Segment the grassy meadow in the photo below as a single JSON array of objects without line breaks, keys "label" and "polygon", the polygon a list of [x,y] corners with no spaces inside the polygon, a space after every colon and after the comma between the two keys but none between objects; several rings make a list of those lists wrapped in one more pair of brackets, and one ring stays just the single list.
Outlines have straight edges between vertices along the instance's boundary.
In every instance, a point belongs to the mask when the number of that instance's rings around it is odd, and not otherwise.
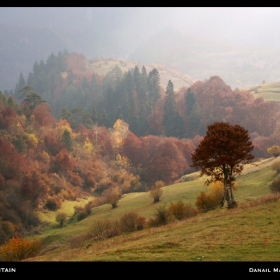
[{"label": "grassy meadow", "polygon": [[[194,205],[197,196],[203,191],[207,191],[208,187],[204,184],[205,178],[197,178],[197,174],[189,174],[184,182],[163,187],[163,194],[159,203],[154,203],[148,192],[138,193],[131,193],[124,196],[119,200],[118,207],[114,209],[108,203],[94,208],[89,216],[81,221],[69,223],[60,228],[55,221],[55,212],[42,214],[41,218],[50,223],[45,230],[30,238],[39,238],[43,241],[44,247],[38,255],[24,261],[280,261],[280,229],[279,225],[280,211],[279,194],[271,194],[269,187],[270,183],[277,175],[271,168],[271,164],[280,159],[276,158],[269,158],[246,166],[242,174],[237,178],[238,188],[234,193],[239,207],[229,210],[225,207],[199,214],[194,217],[180,221],[175,221],[164,226],[148,228],[134,232],[122,234],[105,240],[96,241],[83,238],[88,233],[94,222],[105,220],[116,221],[127,212],[134,211],[147,218],[152,217],[157,207],[181,200]],[[73,202],[66,201],[60,210],[67,211],[70,217],[73,212]],[[83,204],[94,198],[90,197],[77,203]]]},{"label": "grassy meadow", "polygon": [[280,83],[278,82],[274,83],[264,83],[254,87],[246,88],[246,90],[251,91],[254,95],[255,98],[263,97],[265,101],[278,101],[276,102],[280,103]]}]

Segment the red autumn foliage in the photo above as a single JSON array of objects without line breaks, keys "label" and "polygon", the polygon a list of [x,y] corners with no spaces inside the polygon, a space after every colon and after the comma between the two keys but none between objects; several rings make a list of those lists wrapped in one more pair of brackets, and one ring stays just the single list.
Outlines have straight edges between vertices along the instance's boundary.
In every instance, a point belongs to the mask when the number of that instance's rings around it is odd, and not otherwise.
[{"label": "red autumn foliage", "polygon": [[170,138],[164,138],[157,144],[155,153],[153,157],[149,163],[147,167],[147,180],[150,185],[159,180],[163,180],[166,184],[170,184],[183,175],[183,172],[186,168],[187,164],[186,160],[176,145],[174,139]]},{"label": "red autumn foliage", "polygon": [[39,202],[39,198],[41,198],[46,194],[46,190],[47,186],[45,181],[47,181],[46,175],[41,174],[39,170],[32,170],[25,174],[22,181],[20,189],[21,193],[24,197],[26,200],[30,200],[31,201],[33,206],[37,207]]},{"label": "red autumn foliage", "polygon": [[[234,181],[234,177],[242,172],[245,164],[250,162],[254,157],[252,153],[254,147],[248,134],[248,131],[239,125],[230,125],[229,123],[217,122],[212,125],[209,125],[206,135],[192,155],[192,166],[201,169],[200,174],[210,176],[206,181],[207,184],[217,181],[224,181],[224,191],[225,189],[224,197],[227,201],[229,206],[235,203],[232,188],[232,182]],[[228,189],[228,183],[230,186],[230,193]]]},{"label": "red autumn foliage", "polygon": [[252,132],[257,131],[260,135],[265,136],[270,136],[274,131],[275,130],[278,118],[279,118],[280,106],[276,101],[271,102],[273,101],[267,102],[266,100],[265,102],[263,98],[257,98],[252,105],[248,111],[248,123],[249,121],[248,127],[250,128],[250,132]]},{"label": "red autumn foliage", "polygon": [[15,112],[11,107],[7,106],[2,106],[2,104],[0,104],[0,129],[8,129],[16,118],[17,116]]},{"label": "red autumn foliage", "polygon": [[35,117],[36,121],[40,127],[43,126],[54,127],[56,123],[56,121],[52,114],[51,115],[51,110],[49,106],[45,104],[39,104],[34,108],[33,112],[32,112]]},{"label": "red autumn foliage", "polygon": [[205,82],[198,81],[191,87],[192,91],[196,93],[196,98],[199,105],[201,109],[202,118],[204,123],[207,123],[210,115],[216,118],[222,120],[226,115],[225,108],[231,105],[230,99],[232,91],[230,86],[226,85],[224,81],[220,77],[216,76],[212,76],[210,79]]},{"label": "red autumn foliage", "polygon": [[51,133],[50,133],[46,135],[45,134],[44,140],[44,144],[46,152],[50,153],[49,154],[54,156],[57,155],[60,150],[61,150],[62,146],[58,141],[56,137]]},{"label": "red autumn foliage", "polygon": [[97,146],[97,152],[103,156],[106,156],[113,157],[114,153],[113,147],[111,141],[110,135],[108,131],[105,127],[98,127],[96,131],[95,132],[90,134],[90,139],[95,146]]},{"label": "red autumn foliage", "polygon": [[152,159],[156,150],[156,146],[161,139],[161,137],[152,135],[147,135],[149,136],[140,137],[141,143],[142,141],[141,150],[141,156],[140,163],[145,166],[147,166],[148,162]]},{"label": "red autumn foliage", "polygon": [[27,168],[26,163],[22,155],[17,152],[11,144],[10,142],[4,139],[0,138],[0,172],[2,175],[6,180],[11,179],[18,179],[24,170],[25,171]]},{"label": "red autumn foliage", "polygon": [[65,175],[72,171],[73,167],[72,161],[68,152],[66,149],[62,149],[55,157],[56,158],[52,159],[51,166],[51,171],[55,173],[60,173]]},{"label": "red autumn foliage", "polygon": [[141,144],[142,144],[140,139],[134,134],[130,132],[129,132],[123,142],[123,146],[122,151],[125,156],[128,157],[133,166],[137,167],[141,162],[141,152],[142,154]]},{"label": "red autumn foliage", "polygon": [[[78,135],[80,136],[75,139],[81,142],[79,143],[84,143],[84,142],[89,135],[93,133],[92,130],[87,129],[84,125],[80,124],[79,127],[73,132],[80,134]],[[91,138],[93,138],[92,136]]]}]

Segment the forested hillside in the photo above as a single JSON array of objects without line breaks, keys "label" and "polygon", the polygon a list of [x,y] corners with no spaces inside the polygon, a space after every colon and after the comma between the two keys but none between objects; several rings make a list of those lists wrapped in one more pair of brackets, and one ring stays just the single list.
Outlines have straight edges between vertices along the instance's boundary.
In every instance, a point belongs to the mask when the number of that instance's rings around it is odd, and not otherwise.
[{"label": "forested hillside", "polygon": [[158,181],[162,181],[166,184],[172,184],[184,175],[193,171],[191,167],[191,155],[202,139],[208,125],[218,121],[239,124],[248,130],[254,145],[254,154],[256,158],[269,157],[268,148],[279,143],[280,138],[279,121],[280,105],[273,101],[266,101],[262,98],[255,99],[252,93],[231,88],[219,76],[213,76],[204,81],[199,81],[175,91],[171,78],[164,89],[160,83],[161,78],[157,67],[147,71],[145,66],[133,68],[123,72],[120,67],[115,66],[104,76],[95,73],[90,69],[84,56],[78,54],[64,52],[57,55],[51,54],[46,62],[36,62],[26,81],[21,75],[14,92],[6,91],[0,95],[0,207],[1,211],[0,242],[4,242],[16,233],[23,234],[40,224],[35,209],[55,210],[59,208],[63,200],[74,200],[92,193],[104,201],[112,194],[118,197],[125,193],[149,190]]},{"label": "forested hillside", "polygon": [[[26,85],[32,86],[35,92],[41,95],[50,107],[52,113],[56,119],[66,119],[74,130],[82,123],[88,129],[95,125],[107,127],[112,127],[117,119],[122,119],[128,124],[131,132],[138,136],[155,135],[162,135],[183,138],[192,138],[196,135],[203,136],[208,125],[219,120],[237,123],[248,129],[259,148],[260,156],[265,156],[264,141],[266,146],[274,143],[277,139],[276,124],[280,105],[273,101],[268,102],[261,98],[257,98],[253,91],[245,91],[238,89],[233,89],[217,76],[212,76],[207,80],[194,82],[189,78],[181,76],[175,72],[169,71],[159,65],[148,66],[130,63],[123,60],[115,61],[109,59],[97,60],[88,60],[82,54],[64,52],[57,55],[51,54],[46,62],[35,62],[33,68],[26,80],[21,75],[14,92],[3,91],[6,96],[11,94],[21,102],[19,90]],[[184,81],[185,85],[178,88],[179,79]],[[164,82],[161,76],[166,76]]]}]

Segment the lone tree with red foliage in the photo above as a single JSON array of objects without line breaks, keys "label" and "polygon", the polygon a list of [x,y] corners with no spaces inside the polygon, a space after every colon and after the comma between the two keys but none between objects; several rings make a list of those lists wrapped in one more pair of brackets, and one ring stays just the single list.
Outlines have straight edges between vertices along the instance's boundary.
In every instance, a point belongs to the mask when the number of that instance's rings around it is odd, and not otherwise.
[{"label": "lone tree with red foliage", "polygon": [[234,200],[233,189],[233,183],[236,175],[240,175],[244,167],[244,164],[249,163],[254,157],[252,151],[254,147],[248,134],[248,131],[239,125],[230,125],[229,123],[217,122],[209,126],[206,135],[192,154],[192,167],[201,168],[200,176],[206,175],[211,177],[204,182],[208,185],[213,182],[218,181],[223,181],[224,187],[224,195],[221,203],[222,207],[226,198],[228,208],[236,207],[236,201]]}]

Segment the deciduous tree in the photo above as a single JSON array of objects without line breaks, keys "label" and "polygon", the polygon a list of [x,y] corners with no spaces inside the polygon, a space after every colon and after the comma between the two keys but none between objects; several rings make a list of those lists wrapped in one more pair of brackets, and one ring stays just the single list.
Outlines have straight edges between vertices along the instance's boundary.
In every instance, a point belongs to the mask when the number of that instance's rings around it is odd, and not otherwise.
[{"label": "deciduous tree", "polygon": [[248,134],[248,131],[239,125],[232,125],[228,123],[221,122],[217,122],[209,126],[206,135],[192,155],[192,166],[201,169],[200,175],[207,175],[211,178],[206,180],[206,184],[216,181],[223,181],[224,185],[224,195],[222,204],[226,198],[228,207],[230,208],[236,205],[233,193],[233,182],[236,175],[241,173],[244,167],[244,164],[249,163],[253,158],[252,151],[254,147]]}]

